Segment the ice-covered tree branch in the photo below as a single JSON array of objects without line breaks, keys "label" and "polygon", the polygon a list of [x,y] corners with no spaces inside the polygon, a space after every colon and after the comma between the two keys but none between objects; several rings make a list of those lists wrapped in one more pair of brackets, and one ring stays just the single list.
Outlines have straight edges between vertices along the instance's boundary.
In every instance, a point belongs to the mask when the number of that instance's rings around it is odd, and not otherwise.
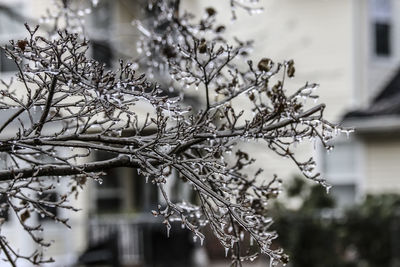
[{"label": "ice-covered tree branch", "polygon": [[[232,46],[223,37],[224,25],[215,26],[216,10],[208,8],[203,18],[197,23],[193,22],[193,15],[179,10],[179,1],[157,1],[148,6],[148,11],[156,15],[150,25],[135,22],[142,34],[138,49],[143,55],[138,62],[147,75],[138,73],[136,64],[120,60],[118,70],[107,70],[104,65],[87,57],[89,41],[73,31],[60,30],[49,38],[27,25],[27,39],[10,41],[4,49],[6,54],[18,67],[17,80],[10,83],[3,82],[0,91],[0,110],[9,112],[10,116],[0,124],[0,151],[6,163],[0,171],[0,194],[6,197],[7,207],[14,211],[23,227],[38,244],[47,245],[36,233],[43,230],[41,225],[28,225],[30,213],[38,213],[68,225],[67,219],[49,213],[43,205],[75,210],[67,201],[90,178],[100,182],[103,174],[112,168],[125,167],[136,168],[145,179],[158,187],[166,202],[153,211],[154,216],[163,216],[166,227],[170,229],[172,221],[179,221],[199,239],[204,240],[202,229],[208,225],[227,251],[232,250],[232,265],[240,266],[243,260],[251,260],[260,252],[268,255],[272,262],[287,262],[287,257],[281,249],[274,249],[272,243],[277,236],[269,228],[272,222],[266,207],[269,200],[279,194],[281,181],[278,177],[265,177],[261,169],[251,169],[256,161],[238,143],[258,142],[267,149],[292,160],[305,177],[328,187],[325,180],[316,172],[314,159],[299,161],[294,151],[294,145],[303,141],[319,141],[328,149],[330,140],[338,133],[347,131],[325,120],[323,116],[324,104],[305,104],[308,99],[315,100],[314,90],[318,85],[307,83],[293,93],[285,88],[286,80],[294,77],[294,64],[292,60],[279,63],[265,57],[254,61],[246,60],[252,43],[237,40]],[[181,182],[189,182],[198,202],[172,202],[164,186],[175,172]],[[35,192],[41,193],[56,189],[60,180],[69,180],[71,190],[59,196],[57,202],[36,198]],[[44,260],[39,252],[26,256],[20,255],[7,245],[6,237],[1,237],[0,244],[11,262],[20,256],[37,264]],[[197,92],[203,100],[193,108],[184,101],[184,91]],[[259,247],[247,252],[240,248],[246,234]],[[109,152],[111,159],[97,161],[92,154],[97,151]],[[158,83],[154,81],[160,71],[168,73],[169,78]],[[236,105],[237,101],[247,102],[250,111]],[[167,90],[178,92],[180,96],[169,97]],[[231,1],[232,6],[243,5],[237,1]]]}]

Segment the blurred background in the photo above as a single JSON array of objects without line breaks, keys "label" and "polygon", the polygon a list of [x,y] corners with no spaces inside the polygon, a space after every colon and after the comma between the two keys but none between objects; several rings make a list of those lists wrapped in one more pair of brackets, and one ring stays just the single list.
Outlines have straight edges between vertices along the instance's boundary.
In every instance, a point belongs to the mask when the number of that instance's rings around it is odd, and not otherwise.
[{"label": "blurred background", "polygon": [[[297,152],[300,156],[313,155],[317,160],[319,170],[334,187],[328,195],[322,187],[300,179],[295,165],[290,162],[258,148],[258,144],[245,144],[271,177],[276,173],[285,180],[285,195],[271,203],[271,213],[275,220],[274,228],[281,235],[276,244],[285,248],[291,259],[290,266],[400,266],[400,24],[400,0],[264,0],[260,3],[265,9],[263,13],[250,16],[243,11],[238,10],[238,20],[232,22],[228,1],[194,0],[182,0],[182,7],[201,16],[205,7],[216,6],[219,21],[226,23],[228,36],[255,40],[253,58],[269,57],[275,61],[293,59],[296,65],[296,79],[287,84],[288,89],[296,89],[307,81],[319,83],[319,101],[327,104],[325,115],[331,121],[355,128],[355,133],[338,138],[334,144],[335,148],[330,154],[317,144],[298,147]],[[93,182],[75,201],[75,205],[83,210],[76,213],[54,210],[50,212],[70,217],[71,230],[42,218],[33,218],[45,224],[44,238],[56,241],[46,252],[55,258],[55,266],[228,266],[229,260],[224,258],[224,249],[209,232],[203,247],[193,239],[193,235],[179,226],[172,227],[170,238],[166,236],[166,228],[149,213],[159,202],[157,187],[146,183],[134,169],[117,169],[107,174],[102,185]],[[91,42],[90,56],[112,68],[118,65],[118,58],[125,57],[134,58],[140,56],[135,45],[140,36],[132,21],[138,18],[150,24],[153,15],[140,11],[146,0],[98,0],[96,8],[81,15]],[[10,39],[18,40],[27,37],[23,22],[37,24],[42,16],[54,3],[49,0],[0,0],[0,45],[6,45]],[[34,245],[20,229],[12,215],[2,214],[7,220],[2,230],[21,251],[30,251]],[[6,81],[16,72],[16,67],[0,52],[0,77]],[[168,189],[185,199],[190,198],[190,188],[183,183]],[[262,258],[248,266],[268,266],[268,259]],[[109,155],[96,154],[99,159]],[[30,266],[22,262],[18,266]],[[0,266],[9,266],[0,261]]]}]

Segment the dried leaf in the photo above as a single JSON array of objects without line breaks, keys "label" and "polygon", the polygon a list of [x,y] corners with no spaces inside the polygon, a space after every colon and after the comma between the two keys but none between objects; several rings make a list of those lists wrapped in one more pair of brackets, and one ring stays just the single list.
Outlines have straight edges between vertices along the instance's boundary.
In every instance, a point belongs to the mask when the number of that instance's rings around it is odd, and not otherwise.
[{"label": "dried leaf", "polygon": [[30,217],[30,212],[26,209],[20,216],[21,221],[24,222]]}]

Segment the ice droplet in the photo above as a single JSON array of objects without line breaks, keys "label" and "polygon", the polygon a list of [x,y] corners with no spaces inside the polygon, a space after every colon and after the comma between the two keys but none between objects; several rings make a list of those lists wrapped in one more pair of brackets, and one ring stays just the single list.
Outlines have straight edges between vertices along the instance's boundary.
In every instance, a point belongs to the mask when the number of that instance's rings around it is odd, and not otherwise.
[{"label": "ice droplet", "polygon": [[276,261],[272,258],[270,258],[270,267],[277,266],[278,265],[278,261]]},{"label": "ice droplet", "polygon": [[328,194],[329,194],[332,187],[331,185],[326,185],[325,187],[327,195]]},{"label": "ice droplet", "polygon": [[229,256],[228,255],[229,249],[229,247],[225,247],[225,257]]},{"label": "ice droplet", "polygon": [[244,233],[242,230],[240,233],[240,240],[243,241],[244,239]]}]

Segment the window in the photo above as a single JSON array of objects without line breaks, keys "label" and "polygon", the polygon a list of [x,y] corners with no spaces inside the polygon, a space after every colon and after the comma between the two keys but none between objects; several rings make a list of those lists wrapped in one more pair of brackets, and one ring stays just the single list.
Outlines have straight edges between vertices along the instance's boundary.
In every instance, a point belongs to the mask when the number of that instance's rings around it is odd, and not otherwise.
[{"label": "window", "polygon": [[323,165],[325,175],[336,177],[346,176],[350,176],[354,175],[356,163],[354,146],[349,143],[338,143],[334,145],[334,149],[330,152],[324,155],[324,163]]},{"label": "window", "polygon": [[330,192],[333,197],[335,199],[337,207],[345,207],[350,206],[355,203],[356,190],[356,186],[353,182],[349,184],[337,184],[333,186]]},{"label": "window", "polygon": [[7,196],[5,194],[1,194],[0,197],[0,220],[8,221],[9,217],[9,206],[7,202]]},{"label": "window", "polygon": [[389,56],[391,51],[390,44],[390,25],[387,23],[375,23],[374,28],[375,26],[374,32],[375,30],[375,54],[379,56]]},{"label": "window", "polygon": [[113,57],[113,55],[111,47],[109,43],[110,42],[103,41],[99,41],[93,40],[92,42],[91,40],[92,48],[92,57],[97,61],[105,64],[107,68],[110,68],[112,63]]},{"label": "window", "polygon": [[[8,5],[0,10],[0,46],[3,47],[8,44],[10,39],[18,40],[24,36],[25,29],[23,24],[24,22],[23,16],[21,14],[21,7],[15,3],[11,4],[13,5]],[[17,66],[11,59],[7,58],[3,49],[0,49],[0,72],[14,72],[18,70]]]},{"label": "window", "polygon": [[[98,213],[116,213],[133,211],[142,211],[156,208],[158,201],[158,188],[150,182],[146,184],[145,178],[139,175],[135,169],[125,168],[116,168],[108,171],[106,175],[102,177],[103,183],[96,185],[96,205]],[[97,152],[96,155],[97,160],[106,160],[112,158],[114,154],[103,152]]]},{"label": "window", "polygon": [[10,59],[6,57],[5,51],[2,49],[0,49],[0,72],[14,72],[18,70],[16,63]]},{"label": "window", "polygon": [[391,55],[391,38],[392,40],[391,31],[391,0],[370,0],[370,13],[372,21],[372,35],[374,47],[374,54],[379,57],[387,57]]},{"label": "window", "polygon": [[[49,213],[53,214],[54,216],[58,216],[58,211],[57,207],[55,207],[50,203],[54,203],[58,201],[56,192],[45,192],[40,195],[38,194],[37,198],[43,201],[45,201],[49,203],[49,205],[41,204],[41,208],[45,210]],[[39,221],[44,221],[49,220],[49,217],[44,215],[40,216],[39,214]]]},{"label": "window", "polygon": [[[7,201],[7,195],[5,194],[0,194],[0,219],[3,220],[8,221],[9,217],[9,207]],[[1,169],[5,169],[8,168],[10,160],[10,159],[7,154],[8,153],[0,153],[0,167]]]},{"label": "window", "polygon": [[135,173],[133,181],[133,188],[134,200],[133,200],[135,211],[147,211],[151,209],[156,209],[158,202],[158,190],[157,186],[153,184],[149,181],[148,183],[145,182],[145,178],[139,175],[135,169],[134,173]]},{"label": "window", "polygon": [[334,148],[330,153],[322,152],[322,158],[323,176],[327,178],[328,182],[333,185],[331,192],[332,195],[336,201],[338,207],[344,207],[353,204],[356,199],[357,189],[359,178],[359,159],[357,151],[358,147],[356,143],[350,141],[348,142],[341,142],[334,144]]},{"label": "window", "polygon": [[112,33],[112,1],[103,1],[95,8],[93,8],[91,16],[92,21],[91,34],[91,41],[92,57],[97,61],[105,64],[108,69],[112,66],[113,57],[111,41],[110,37]]},{"label": "window", "polygon": [[[121,184],[120,175],[121,169],[119,168],[117,169],[113,169],[108,171],[106,175],[102,177],[103,182],[97,185],[96,192],[97,190],[96,204],[98,212],[103,213],[120,212],[122,208],[123,196],[123,188]],[[106,160],[112,158],[113,154],[104,152],[97,152],[96,155],[97,160]]]}]

